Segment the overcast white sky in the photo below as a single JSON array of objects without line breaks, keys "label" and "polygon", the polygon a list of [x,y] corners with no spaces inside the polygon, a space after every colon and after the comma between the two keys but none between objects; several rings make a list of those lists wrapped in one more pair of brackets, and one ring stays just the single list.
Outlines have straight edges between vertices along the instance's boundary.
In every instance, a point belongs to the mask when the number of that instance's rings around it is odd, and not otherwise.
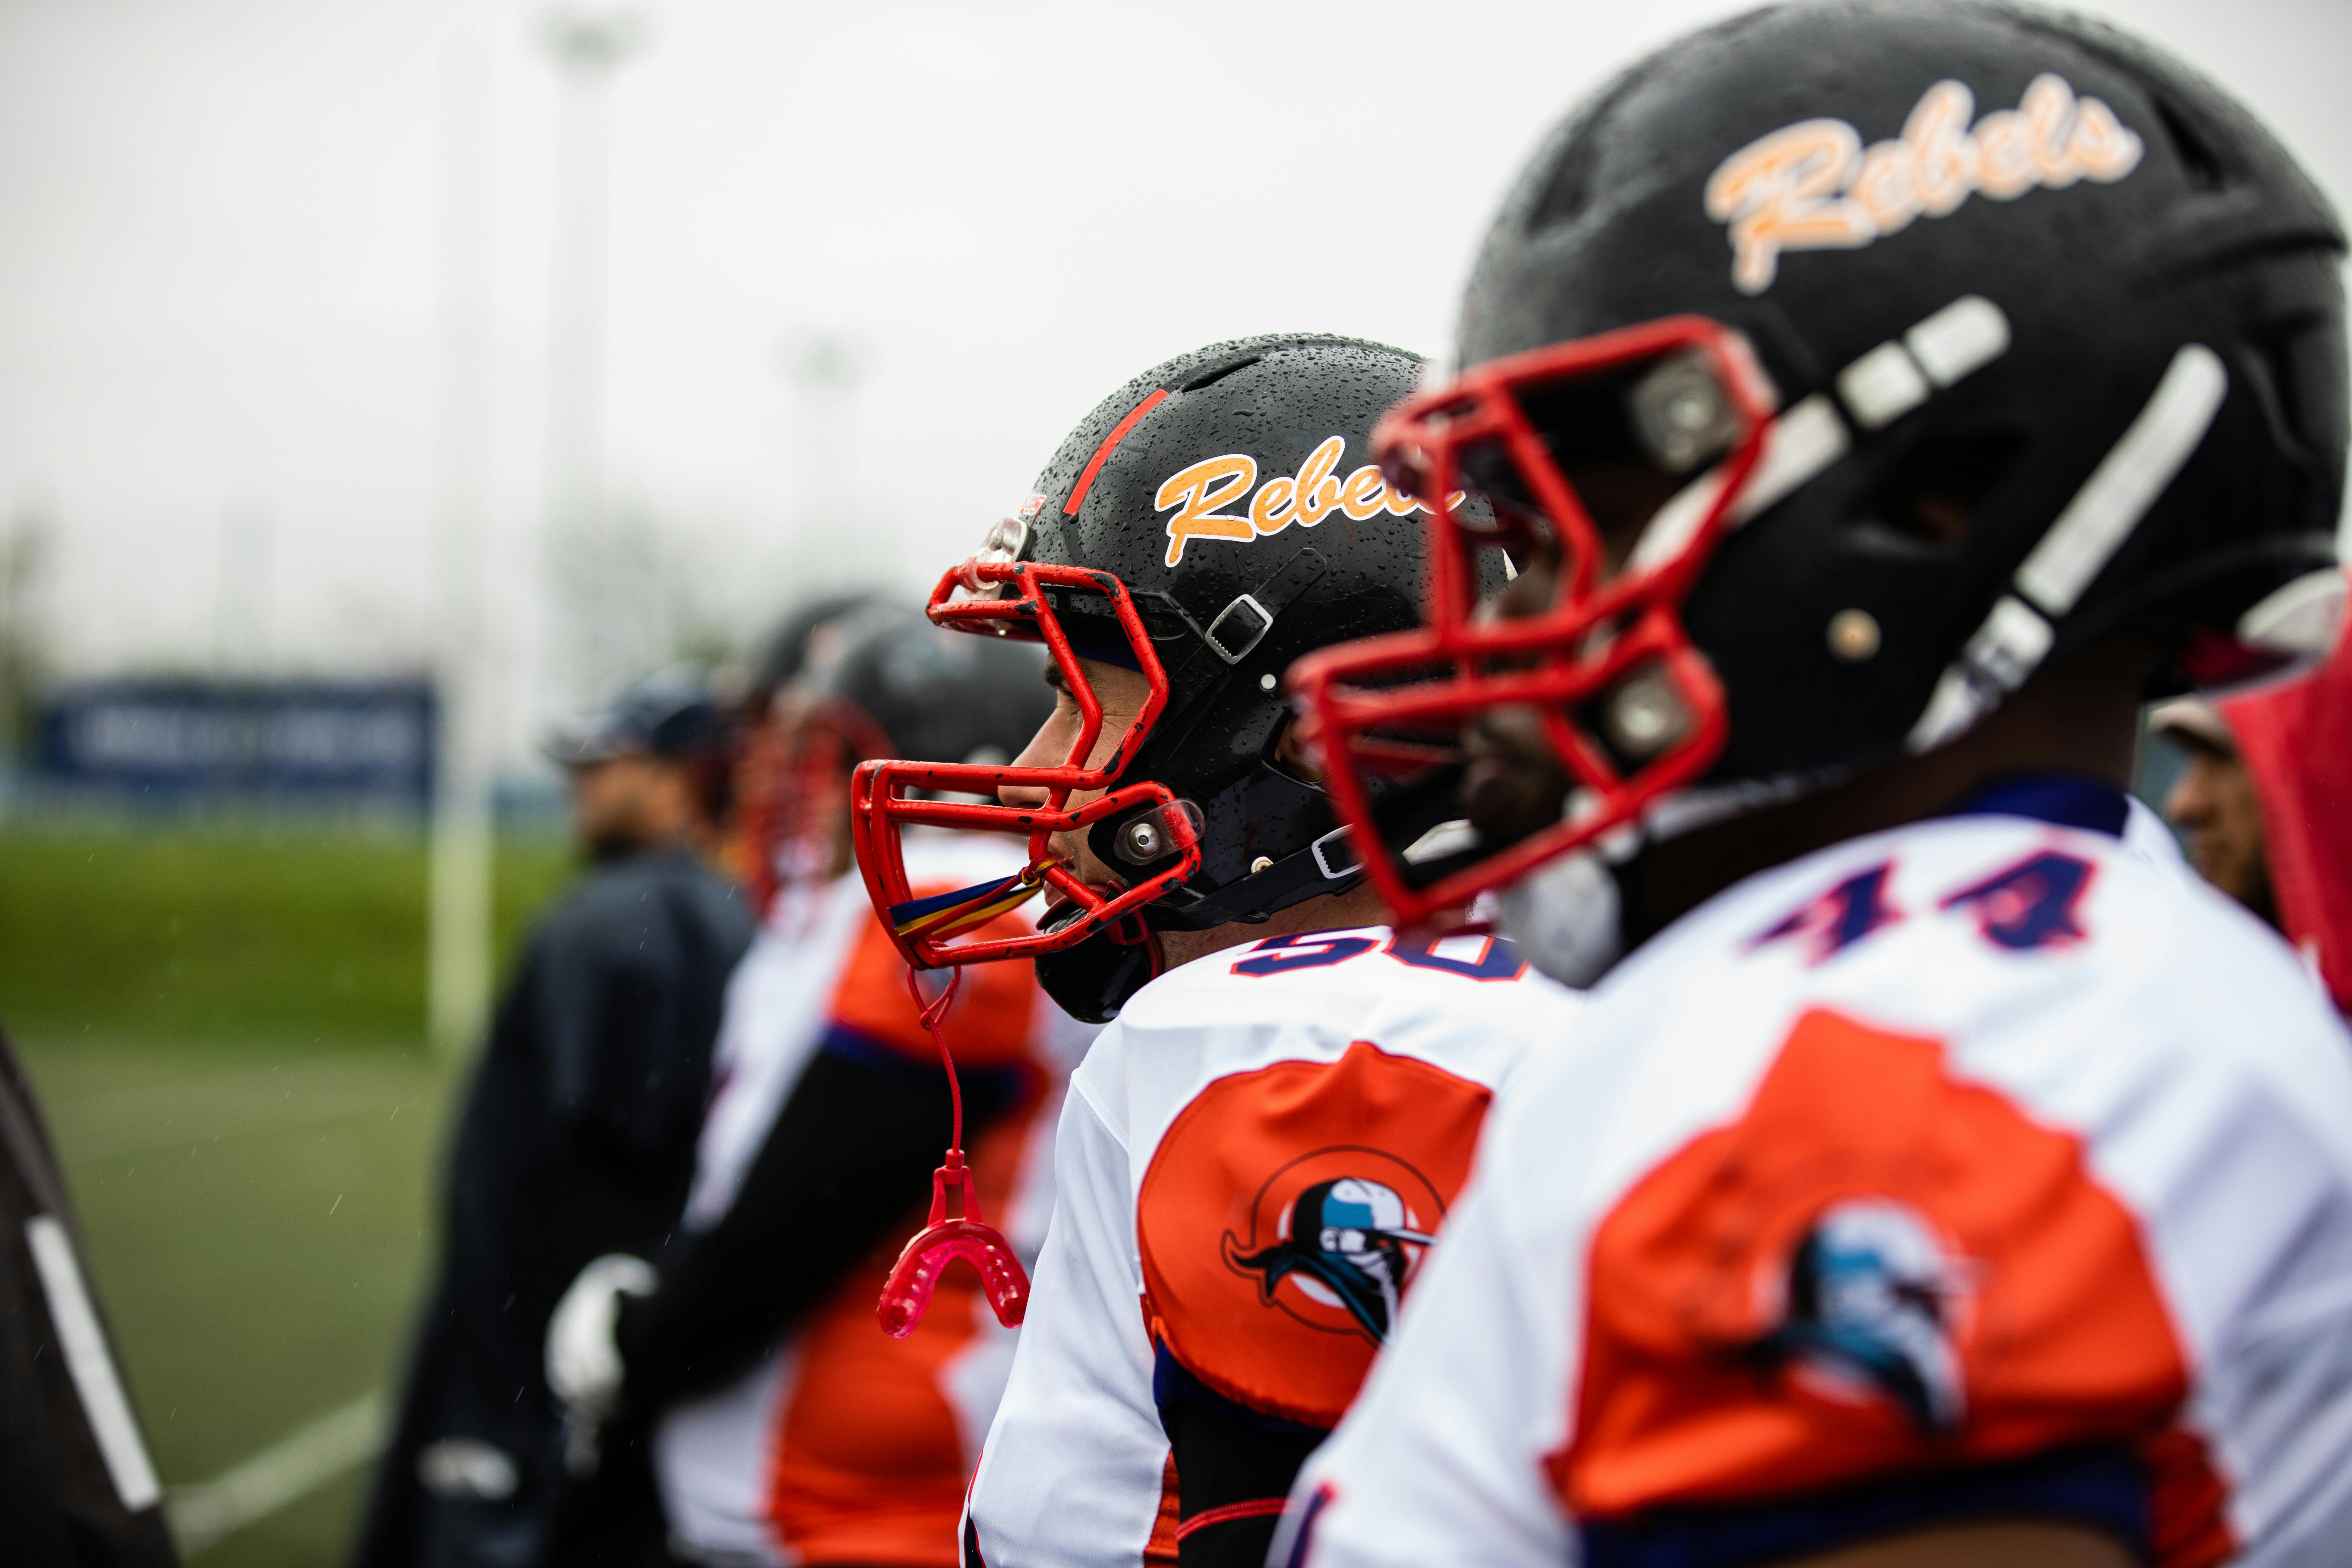
[{"label": "overcast white sky", "polygon": [[[1319,328],[1434,349],[1487,209],[1544,126],[1595,81],[1662,39],[1738,6],[1707,0],[1127,5],[966,0],[645,0],[646,44],[613,85],[607,449],[612,493],[656,529],[675,592],[729,626],[762,622],[807,582],[871,572],[923,583],[1018,496],[1066,429],[1110,388],[1156,360],[1222,336]],[[549,633],[545,410],[557,94],[538,0],[0,0],[0,519],[45,518],[54,543],[40,605],[72,671],[199,666],[222,657],[291,669],[418,666],[432,643],[446,88],[456,69],[485,83],[490,293],[488,552],[507,718],[516,731],[564,688]],[[2117,0],[2091,5],[2167,43],[2252,102],[2343,203],[2352,188],[2351,6],[2339,0]],[[813,333],[846,335],[863,368],[845,418],[811,429],[782,348]]]}]

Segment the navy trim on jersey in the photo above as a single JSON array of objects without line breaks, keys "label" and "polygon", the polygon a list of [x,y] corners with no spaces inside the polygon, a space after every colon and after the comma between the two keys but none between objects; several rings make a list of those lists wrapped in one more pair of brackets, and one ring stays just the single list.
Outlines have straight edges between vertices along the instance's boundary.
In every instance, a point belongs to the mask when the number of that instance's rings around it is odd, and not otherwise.
[{"label": "navy trim on jersey", "polygon": [[2105,1446],[2056,1450],[2011,1464],[1894,1478],[1850,1490],[1732,1505],[1661,1509],[1622,1521],[1580,1521],[1586,1568],[1738,1568],[1824,1553],[1872,1540],[1942,1525],[1996,1521],[2039,1521],[2080,1526],[2115,1537],[2139,1561],[2146,1557],[2151,1521],[2150,1481],[2143,1467],[2124,1448]]},{"label": "navy trim on jersey", "polygon": [[2099,833],[2121,839],[2128,816],[2127,795],[2105,781],[2077,774],[2033,773],[2011,775],[1992,783],[1946,815],[1953,816],[1998,815],[2022,816]]},{"label": "navy trim on jersey", "polygon": [[1297,1422],[1252,1408],[1213,1390],[1177,1361],[1164,1345],[1156,1345],[1152,1384],[1154,1404],[1163,1409],[1181,1402],[1209,1408],[1237,1423],[1263,1432],[1284,1436],[1328,1436],[1329,1428]]},{"label": "navy trim on jersey", "polygon": [[[935,1058],[917,1058],[859,1031],[836,1023],[828,1025],[820,1037],[819,1050],[866,1068],[912,1078],[944,1079],[944,1069]],[[959,1076],[967,1089],[985,1085],[990,1092],[1007,1096],[1017,1095],[1024,1069],[1019,1066],[977,1068],[960,1065]]]}]

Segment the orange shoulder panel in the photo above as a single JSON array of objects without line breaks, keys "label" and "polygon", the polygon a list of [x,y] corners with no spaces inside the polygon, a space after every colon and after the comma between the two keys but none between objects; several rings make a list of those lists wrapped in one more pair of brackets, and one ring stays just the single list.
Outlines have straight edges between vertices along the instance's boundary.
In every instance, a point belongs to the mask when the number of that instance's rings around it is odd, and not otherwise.
[{"label": "orange shoulder panel", "polygon": [[[907,965],[877,917],[868,916],[837,981],[829,1016],[834,1021],[880,1045],[921,1060],[936,1060],[936,1049],[907,988]],[[956,998],[943,1023],[943,1033],[960,1065],[980,1067],[1018,1064],[1029,1059],[1031,1024],[1038,994],[1031,963],[1019,961],[965,965]],[[1024,934],[1031,929],[1017,914],[1006,914],[978,929],[974,936],[991,940]]]},{"label": "orange shoulder panel", "polygon": [[2198,1442],[2176,1425],[2189,1380],[2133,1215],[2092,1176],[2075,1137],[2031,1121],[1996,1089],[1952,1079],[1937,1041],[1881,1032],[1825,1011],[1800,1018],[1740,1121],[1697,1137],[1635,1184],[1594,1232],[1575,1437],[1550,1463],[1562,1500],[1580,1518],[1625,1517],[1656,1506],[1777,1498],[1906,1472],[2003,1459],[2094,1440],[2137,1446],[2157,1479],[2157,1542],[2162,1568],[2195,1568],[2230,1554],[2221,1484]]},{"label": "orange shoulder panel", "polygon": [[1345,1411],[1470,1165],[1490,1090],[1416,1058],[1391,1055],[1360,1040],[1336,1063],[1289,1060],[1215,1079],[1179,1113],[1155,1151],[1139,1188],[1137,1226],[1149,1326],[1155,1340],[1211,1388],[1252,1408],[1314,1426],[1332,1426]]}]

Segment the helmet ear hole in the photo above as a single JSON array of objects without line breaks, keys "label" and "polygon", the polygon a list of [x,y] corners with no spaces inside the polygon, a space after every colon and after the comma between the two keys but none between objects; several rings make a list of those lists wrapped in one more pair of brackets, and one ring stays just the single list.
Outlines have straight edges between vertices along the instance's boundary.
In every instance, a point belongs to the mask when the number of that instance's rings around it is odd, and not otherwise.
[{"label": "helmet ear hole", "polygon": [[1864,526],[1890,532],[1914,547],[1924,546],[1938,553],[1955,552],[1967,542],[1986,502],[2009,475],[2026,445],[2021,435],[2007,430],[1974,430],[1936,434],[1920,440],[1881,486]]}]

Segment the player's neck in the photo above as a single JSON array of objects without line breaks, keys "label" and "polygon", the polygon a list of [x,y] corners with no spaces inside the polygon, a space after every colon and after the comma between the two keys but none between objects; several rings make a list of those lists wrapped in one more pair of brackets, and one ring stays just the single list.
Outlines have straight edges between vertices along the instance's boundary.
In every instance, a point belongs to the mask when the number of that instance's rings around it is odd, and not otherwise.
[{"label": "player's neck", "polygon": [[1171,969],[1199,957],[1267,937],[1309,931],[1343,929],[1388,923],[1391,914],[1374,889],[1367,882],[1346,893],[1313,899],[1273,914],[1265,922],[1232,922],[1198,931],[1168,931],[1160,933],[1161,951],[1167,965]]},{"label": "player's neck", "polygon": [[1692,908],[1743,879],[1833,844],[1947,813],[2002,776],[2038,772],[2095,777],[2125,788],[2131,776],[2137,735],[2137,696],[2149,661],[2137,647],[2112,643],[2092,649],[2015,696],[1970,732],[1950,744],[1787,802],[1692,831],[1646,849],[1624,872],[1627,946],[1638,944]]}]

